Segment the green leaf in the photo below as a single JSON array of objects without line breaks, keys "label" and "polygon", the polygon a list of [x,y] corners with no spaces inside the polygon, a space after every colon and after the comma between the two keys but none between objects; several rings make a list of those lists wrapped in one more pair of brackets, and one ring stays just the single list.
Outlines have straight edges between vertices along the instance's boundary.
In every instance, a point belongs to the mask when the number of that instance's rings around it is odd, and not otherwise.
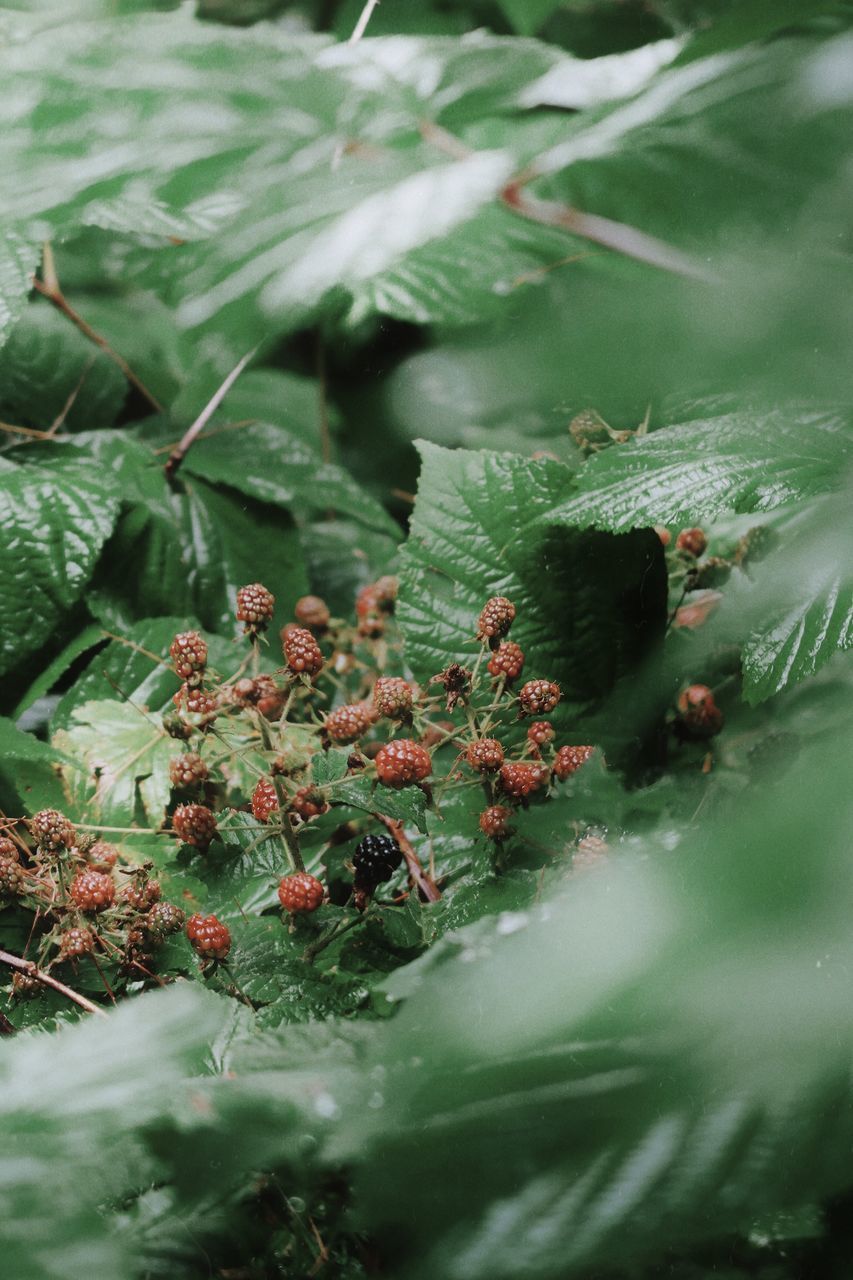
[{"label": "green leaf", "polygon": [[377,502],[364,492],[344,469],[321,461],[318,454],[285,428],[266,423],[252,423],[239,429],[213,431],[195,444],[185,463],[186,472],[216,483],[224,484],[259,501],[291,509],[298,515],[333,508],[367,526],[392,535],[398,533],[398,527]]},{"label": "green leaf", "polygon": [[534,35],[546,21],[560,6],[562,0],[499,0],[500,6],[518,33],[522,35]]},{"label": "green leaf", "polygon": [[10,333],[0,356],[0,410],[9,421],[46,430],[67,410],[64,423],[70,428],[84,426],[88,428],[111,425],[121,409],[127,390],[126,380],[117,365],[81,334],[67,318],[43,301],[28,306]]},{"label": "green leaf", "polygon": [[108,476],[72,467],[59,471],[37,466],[14,467],[4,460],[0,490],[0,590],[5,604],[0,625],[0,673],[17,666],[25,655],[21,648],[24,638],[28,651],[37,648],[49,638],[61,617],[81,598],[117,517],[120,499]]},{"label": "green leaf", "polygon": [[36,244],[23,239],[14,232],[0,230],[0,347],[4,344],[24,309],[31,289],[31,278],[39,262],[39,250]]},{"label": "green leaf", "polygon": [[659,523],[690,524],[728,514],[767,511],[793,500],[814,496],[836,488],[846,460],[853,456],[853,429],[845,413],[799,409],[749,413],[745,412],[673,426],[607,449],[591,457],[578,477],[576,489],[555,514],[558,519],[574,526],[590,526],[618,531]]},{"label": "green leaf", "polygon": [[82,655],[104,643],[106,639],[102,628],[94,623],[87,626],[71,640],[37,677],[20,699],[13,713],[13,718],[17,718],[35,702],[49,692],[59,680]]},{"label": "green leaf", "polygon": [[745,698],[754,705],[814,674],[837,653],[853,647],[853,544],[849,531],[850,484],[845,491],[779,521],[780,544],[757,571],[757,600],[745,602],[752,628],[744,644],[742,657]]},{"label": "green leaf", "polygon": [[349,752],[345,749],[337,748],[331,748],[325,752],[318,753],[314,760],[312,768],[312,778],[315,783],[321,785],[338,782],[346,776],[348,765]]},{"label": "green leaf", "polygon": [[422,443],[423,470],[409,538],[402,555],[399,619],[406,641],[408,662],[424,682],[455,660],[470,666],[479,647],[474,637],[480,611],[489,595],[508,595],[518,612],[511,634],[526,654],[525,676],[550,678],[560,683],[565,699],[555,715],[558,723],[569,714],[569,705],[588,707],[606,694],[618,679],[636,666],[661,634],[665,618],[665,580],[660,544],[653,534],[614,536],[561,529],[560,506],[573,483],[572,473],[558,462],[526,460],[513,455],[449,451]]},{"label": "green leaf", "polygon": [[91,701],[76,708],[71,716],[69,728],[58,730],[53,736],[53,746],[74,763],[63,770],[63,777],[73,815],[78,819],[110,825],[128,825],[136,823],[156,828],[163,820],[170,795],[169,762],[176,753],[174,742],[163,729],[161,716],[129,703],[114,701]]},{"label": "green leaf", "polygon": [[426,798],[418,786],[410,786],[396,791],[382,786],[374,787],[369,779],[359,776],[336,782],[328,794],[332,803],[346,805],[373,814],[377,813],[415,827],[422,831],[426,831]]}]

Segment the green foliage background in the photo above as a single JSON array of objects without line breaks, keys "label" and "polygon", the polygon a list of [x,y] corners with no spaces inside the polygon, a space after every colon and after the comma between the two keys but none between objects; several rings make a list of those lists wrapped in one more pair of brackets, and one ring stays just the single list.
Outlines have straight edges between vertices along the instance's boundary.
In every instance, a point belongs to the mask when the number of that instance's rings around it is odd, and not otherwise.
[{"label": "green foliage background", "polygon": [[[347,612],[357,588],[388,570],[401,574],[400,619],[411,669],[420,680],[474,651],[472,619],[492,591],[515,599],[524,651],[566,690],[557,726],[606,749],[550,807],[532,811],[511,870],[496,878],[461,806],[437,815],[402,801],[416,844],[459,884],[436,908],[415,904],[311,974],[271,908],[281,867],[246,835],[201,870],[171,866],[167,840],[154,858],[234,927],[236,979],[261,1013],[186,982],[128,1000],[104,1022],[81,1022],[59,1001],[11,1013],[21,1033],[0,1043],[0,1236],[13,1280],[308,1276],[327,1248],[324,1275],[438,1277],[845,1275],[851,1126],[849,769],[853,611],[850,376],[853,11],[848,3],[699,0],[383,0],[359,43],[346,44],[362,6],[349,0],[23,1],[0,8],[0,710],[0,806],[14,815],[57,803],[79,820],[157,826],[168,798],[167,755],[132,706],[162,715],[177,682],[149,660],[182,625],[205,627],[219,670],[233,662],[235,588],[260,579],[277,595],[277,628],[308,589]],[[757,524],[777,534],[769,555],[734,571],[707,626],[668,633],[663,557],[650,525],[703,525],[717,554]],[[695,752],[662,752],[660,727],[679,687],[697,678],[721,687],[726,724],[709,774]],[[555,871],[577,827],[607,826],[619,851],[608,871],[565,881]],[[66,300],[133,368],[149,398],[31,284],[48,244]],[[242,355],[258,351],[172,482],[162,468],[169,451]],[[513,179],[524,174],[530,199],[610,220],[603,244],[512,208]],[[631,438],[585,457],[567,424],[590,408]],[[628,228],[652,238],[672,271],[621,252]],[[105,754],[125,783],[99,795],[92,772]],[[15,913],[0,910],[0,946],[23,946]],[[552,855],[543,882],[530,851]],[[351,781],[342,801],[369,809]]]}]

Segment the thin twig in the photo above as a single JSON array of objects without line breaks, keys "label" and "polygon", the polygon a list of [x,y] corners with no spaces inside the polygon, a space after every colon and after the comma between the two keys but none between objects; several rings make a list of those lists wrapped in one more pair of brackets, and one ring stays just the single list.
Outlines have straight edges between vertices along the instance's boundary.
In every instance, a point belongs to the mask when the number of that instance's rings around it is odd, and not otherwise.
[{"label": "thin twig", "polygon": [[[273,773],[272,780],[278,802],[282,841],[291,870],[295,872],[304,872],[305,868],[296,834],[289,817],[288,808],[289,801],[280,775]],[[264,750],[270,752],[274,750],[265,718],[259,711],[257,718],[258,725]],[[281,717],[286,716],[284,710]]]},{"label": "thin twig", "polygon": [[405,859],[410,877],[421,891],[427,901],[434,902],[441,900],[441,893],[434,881],[426,874],[413,847],[404,832],[402,822],[396,821],[378,813],[378,817],[398,843]]},{"label": "thin twig", "polygon": [[165,465],[165,471],[168,477],[174,475],[194,442],[219,406],[238,377],[257,351],[257,346],[246,353],[227,376],[196,419],[188,429],[179,443],[170,455]]},{"label": "thin twig", "polygon": [[106,1016],[104,1010],[66,985],[41,970],[31,961],[24,960],[0,949],[0,962],[33,978],[56,991],[74,1002],[87,1011],[102,1016]]},{"label": "thin twig", "polygon": [[379,0],[366,0],[366,1],[355,27],[347,43],[353,45],[359,42],[363,36],[374,10],[379,2]]},{"label": "thin twig", "polygon": [[77,383],[68,396],[60,412],[51,424],[45,434],[47,438],[54,438],[60,428],[65,422],[70,411],[74,404],[85,381],[94,364],[96,358],[94,354],[87,363]]},{"label": "thin twig", "polygon": [[[163,406],[145,385],[128,364],[111,346],[106,339],[91,327],[71,305],[59,287],[54,275],[51,272],[50,282],[33,277],[33,287],[73,323],[84,335],[117,365],[126,378],[144,397],[157,412],[163,412]],[[43,272],[47,278],[46,266],[43,266]]]}]

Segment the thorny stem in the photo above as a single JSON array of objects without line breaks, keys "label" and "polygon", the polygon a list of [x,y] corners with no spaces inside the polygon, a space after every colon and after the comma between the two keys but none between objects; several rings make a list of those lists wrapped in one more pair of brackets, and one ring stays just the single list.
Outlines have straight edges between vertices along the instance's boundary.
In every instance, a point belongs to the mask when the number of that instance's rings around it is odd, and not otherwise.
[{"label": "thorny stem", "polygon": [[163,406],[149,390],[124,359],[114,350],[103,336],[96,332],[70,304],[61,290],[55,270],[50,244],[45,244],[43,252],[42,272],[43,278],[33,277],[33,287],[73,323],[84,335],[90,341],[106,354],[119,368],[126,378],[144,397],[157,412],[163,412]]},{"label": "thorny stem", "polygon": [[88,1012],[102,1016],[106,1016],[104,1010],[89,1000],[49,974],[40,970],[32,961],[27,961],[0,949],[0,962],[35,979],[66,997]]},{"label": "thorny stem", "polygon": [[402,823],[380,814],[374,815],[383,823],[399,845],[405,859],[409,875],[428,902],[436,902],[441,900],[441,893],[434,881],[426,874],[414,849],[404,832]]},{"label": "thorny stem", "polygon": [[353,45],[359,42],[364,34],[374,10],[380,0],[366,0],[366,1],[355,27],[347,43]]},{"label": "thorny stem", "polygon": [[246,353],[227,376],[167,459],[164,470],[167,476],[173,477],[194,442],[219,406],[238,377],[257,351],[257,346]]}]

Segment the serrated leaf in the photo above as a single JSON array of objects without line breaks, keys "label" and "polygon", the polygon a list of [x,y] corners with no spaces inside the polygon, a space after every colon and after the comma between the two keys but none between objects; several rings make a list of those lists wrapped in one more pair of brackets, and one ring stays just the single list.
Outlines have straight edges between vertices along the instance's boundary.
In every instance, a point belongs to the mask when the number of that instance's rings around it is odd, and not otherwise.
[{"label": "serrated leaf", "polygon": [[43,301],[28,306],[10,333],[0,356],[0,410],[8,421],[46,430],[64,413],[68,428],[109,426],[121,410],[127,391],[126,379],[118,366],[80,333],[67,318]]},{"label": "serrated leaf", "polygon": [[559,512],[564,494],[574,485],[570,469],[551,461],[530,461],[511,455],[450,451],[422,443],[423,470],[409,538],[401,557],[400,623],[406,640],[408,661],[419,678],[427,681],[454,660],[470,666],[479,648],[475,638],[478,615],[489,595],[508,595],[518,612],[511,634],[526,654],[525,675],[554,679],[562,686],[564,700],[556,714],[558,724],[568,713],[568,704],[588,706],[639,661],[661,632],[665,615],[663,562],[653,535],[640,534],[620,537],[560,529]]},{"label": "serrated leaf", "polygon": [[100,551],[112,531],[121,501],[108,476],[94,475],[82,468],[58,471],[36,466],[14,467],[4,460],[0,473],[0,590],[5,604],[0,626],[0,673],[14,668],[24,657],[20,647],[25,636],[28,650],[36,649],[49,638],[61,617],[79,600],[94,570]]},{"label": "serrated leaf", "polygon": [[852,549],[849,526],[850,485],[840,494],[807,507],[778,522],[780,544],[756,572],[758,599],[751,607],[752,628],[742,650],[744,697],[754,705],[813,675],[837,653],[853,648],[853,573],[850,568]]},{"label": "serrated leaf", "polygon": [[251,423],[240,429],[214,429],[195,445],[185,464],[186,472],[215,483],[224,484],[259,501],[294,510],[298,515],[333,508],[369,527],[394,536],[399,528],[379,504],[364,491],[343,468],[322,461],[317,451],[307,446],[288,429],[267,423]]},{"label": "serrated leaf", "polygon": [[725,514],[767,511],[790,501],[818,495],[837,488],[846,460],[853,456],[853,429],[847,415],[838,412],[795,409],[766,412],[743,412],[669,427],[593,455],[579,474],[573,495],[553,513],[561,522],[580,527],[590,526],[618,531],[659,523],[692,524]]},{"label": "serrated leaf", "polygon": [[346,749],[336,748],[331,748],[327,751],[317,753],[312,765],[312,779],[316,784],[321,785],[338,782],[346,776],[348,765],[349,753]]},{"label": "serrated leaf", "polygon": [[356,776],[335,783],[330,790],[329,797],[332,802],[349,806],[370,813],[379,814],[415,827],[421,831],[426,831],[426,798],[418,786],[410,786],[398,790],[380,786],[374,786],[370,779]]},{"label": "serrated leaf", "polygon": [[24,239],[12,231],[0,231],[0,347],[4,344],[26,305],[26,301],[31,289],[31,277],[38,264],[40,250],[36,243]]},{"label": "serrated leaf", "polygon": [[58,730],[53,737],[53,746],[74,763],[61,771],[74,817],[108,825],[129,825],[137,823],[156,828],[163,821],[170,794],[169,763],[175,753],[175,744],[163,728],[161,716],[126,702],[93,700],[74,709],[67,730]]}]

